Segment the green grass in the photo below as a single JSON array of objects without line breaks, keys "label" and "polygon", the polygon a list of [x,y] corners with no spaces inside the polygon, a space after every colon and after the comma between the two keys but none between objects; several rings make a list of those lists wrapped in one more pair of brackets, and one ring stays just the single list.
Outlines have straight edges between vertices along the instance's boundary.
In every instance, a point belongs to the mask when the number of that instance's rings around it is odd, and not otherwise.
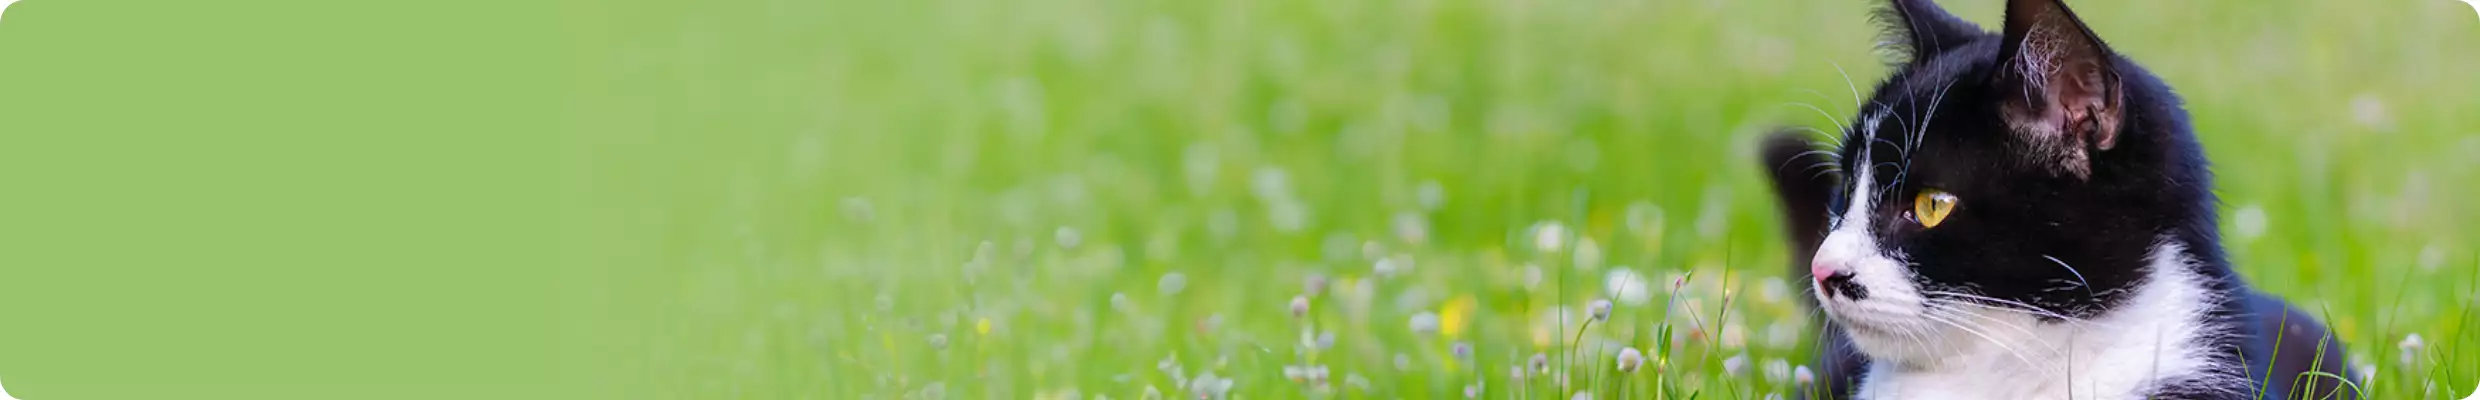
[{"label": "green grass", "polygon": [[[1231,379],[1231,397],[1453,398],[1477,384],[1488,398],[1648,397],[1763,398],[1793,390],[1780,374],[1810,359],[1798,282],[1787,282],[1774,208],[1751,155],[1757,134],[1784,123],[1828,128],[1851,112],[1850,90],[1884,75],[1864,1],[1542,0],[936,1],[676,5],[635,14],[622,78],[650,93],[612,120],[717,135],[662,139],[689,168],[645,172],[671,212],[645,222],[670,236],[656,285],[657,355],[641,367],[668,398],[911,398],[932,387],[953,398],[1140,398],[1151,388],[1172,399],[1201,372]],[[2181,90],[2220,175],[2228,248],[2251,282],[2322,314],[2376,376],[2367,388],[2381,398],[2459,397],[2480,381],[2480,337],[2471,320],[2480,285],[2480,209],[2466,200],[2480,194],[2480,83],[2480,20],[2458,2],[2229,1],[2076,3],[2097,32]],[[1606,275],[1618,268],[1642,273],[1653,292],[1586,330],[1551,316],[1610,296]],[[1652,352],[1657,366],[1630,374],[1611,368],[1619,346]],[[1509,373],[1541,353],[1571,385]],[[1955,13],[1990,25],[2000,1],[1946,1]],[[1297,320],[1286,307],[1314,276],[1330,282]],[[1325,366],[1327,384],[1286,380],[1285,366]],[[2407,364],[2396,344],[2413,333],[2427,343]],[[1442,322],[1436,333],[1414,332],[1413,319],[1428,312]],[[1543,226],[1562,226],[1559,246],[1538,246]]]}]

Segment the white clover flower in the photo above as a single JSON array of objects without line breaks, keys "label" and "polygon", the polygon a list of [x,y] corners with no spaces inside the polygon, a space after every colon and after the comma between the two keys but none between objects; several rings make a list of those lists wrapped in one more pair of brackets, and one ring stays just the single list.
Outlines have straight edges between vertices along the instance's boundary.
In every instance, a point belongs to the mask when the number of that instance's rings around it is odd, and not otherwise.
[{"label": "white clover flower", "polygon": [[1617,266],[1605,274],[1605,292],[1622,303],[1634,306],[1641,306],[1649,303],[1651,299],[1652,288],[1650,282],[1640,273],[1626,266]]},{"label": "white clover flower", "polygon": [[1814,383],[1815,379],[1815,374],[1807,365],[1801,365],[1794,368],[1793,375],[1793,382],[1798,385],[1808,385]]},{"label": "white clover flower", "polygon": [[1439,328],[1440,321],[1437,314],[1425,311],[1411,317],[1409,324],[1411,331],[1416,334],[1426,335],[1435,333]]},{"label": "white clover flower", "polygon": [[1428,221],[1420,214],[1415,212],[1406,211],[1397,213],[1393,218],[1392,227],[1399,240],[1409,244],[1418,244],[1425,243],[1429,237],[1430,230]]},{"label": "white clover flower", "polygon": [[2233,229],[2242,243],[2248,242],[2262,236],[2267,229],[2268,221],[2267,213],[2261,206],[2251,204],[2236,211],[2233,220]]},{"label": "white clover flower", "polygon": [[1321,350],[1331,349],[1336,341],[1336,334],[1332,331],[1319,333],[1314,342],[1315,348]]},{"label": "white clover flower", "polygon": [[1395,276],[1402,272],[1397,264],[1395,258],[1390,257],[1388,258],[1381,258],[1373,262],[1372,269],[1374,275],[1383,278],[1390,278]]},{"label": "white clover flower", "polygon": [[1478,399],[1482,393],[1482,387],[1480,383],[1473,383],[1464,386],[1463,391],[1464,397],[1468,399]]},{"label": "white clover flower", "polygon": [[933,334],[928,337],[928,345],[934,350],[945,350],[948,346],[948,337],[944,334]]},{"label": "white clover flower", "polygon": [[1162,276],[1158,282],[1158,290],[1164,295],[1175,295],[1181,292],[1187,284],[1187,279],[1184,274],[1177,272],[1170,272]]},{"label": "white clover flower", "polygon": [[1597,322],[1607,321],[1612,311],[1612,304],[1609,300],[1599,299],[1591,301],[1588,305],[1589,315],[1592,321]]},{"label": "white clover flower", "polygon": [[2403,365],[2408,366],[2413,365],[2418,359],[2418,355],[2424,347],[2426,345],[2418,333],[2413,333],[2408,335],[2398,343],[2399,355],[2400,361]]},{"label": "white clover flower", "polygon": [[1624,347],[1617,356],[1617,367],[1620,371],[1632,373],[1644,364],[1644,358],[1640,350],[1633,347]]},{"label": "white clover flower", "polygon": [[1767,361],[1763,368],[1765,379],[1769,382],[1784,382],[1791,378],[1791,369],[1787,361],[1779,358],[1772,358]]},{"label": "white clover flower", "polygon": [[1325,294],[1330,283],[1329,277],[1321,273],[1311,273],[1304,278],[1303,286],[1305,295],[1310,296],[1316,296]]},{"label": "white clover flower", "polygon": [[1421,207],[1426,210],[1436,210],[1442,207],[1445,200],[1445,195],[1443,187],[1439,182],[1433,180],[1424,182],[1416,188],[1416,198]]},{"label": "white clover flower", "polygon": [[1566,227],[1557,222],[1543,222],[1536,225],[1533,234],[1533,243],[1537,251],[1546,252],[1558,252],[1564,247],[1567,237]]},{"label": "white clover flower", "polygon": [[1305,317],[1310,309],[1310,304],[1308,298],[1304,296],[1294,296],[1289,303],[1289,311],[1294,318],[1301,318]]},{"label": "white clover flower", "polygon": [[1741,353],[1723,361],[1724,370],[1726,375],[1735,377],[1743,375],[1749,362],[1748,357],[1745,353]]},{"label": "white clover flower", "polygon": [[1463,360],[1469,360],[1472,355],[1472,346],[1467,342],[1459,341],[1451,344],[1451,353],[1456,359]]},{"label": "white clover flower", "polygon": [[1054,239],[1059,246],[1064,249],[1072,249],[1078,246],[1082,240],[1082,236],[1080,232],[1072,227],[1063,226],[1056,229],[1054,233]]},{"label": "white clover flower", "polygon": [[1115,292],[1110,299],[1110,303],[1113,308],[1120,311],[1125,312],[1133,311],[1133,304],[1131,299],[1124,293],[1119,293]]},{"label": "white clover flower", "polygon": [[1549,362],[1545,353],[1537,353],[1529,360],[1528,364],[1532,369],[1539,373],[1545,373],[1549,372]]},{"label": "white clover flower", "polygon": [[1188,389],[1190,393],[1200,399],[1219,399],[1226,398],[1233,384],[1232,380],[1219,377],[1211,372],[1202,372],[1188,382]]}]

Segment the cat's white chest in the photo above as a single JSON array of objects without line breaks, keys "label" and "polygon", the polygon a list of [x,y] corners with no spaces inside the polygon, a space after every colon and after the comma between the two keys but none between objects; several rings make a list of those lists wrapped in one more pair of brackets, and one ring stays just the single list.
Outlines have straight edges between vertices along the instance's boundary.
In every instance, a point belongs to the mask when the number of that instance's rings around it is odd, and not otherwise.
[{"label": "cat's white chest", "polygon": [[2165,385],[2194,383],[2232,375],[2212,358],[2206,339],[2229,333],[2202,323],[2216,296],[2187,267],[2179,245],[2166,245],[2156,249],[2148,278],[2119,309],[2089,320],[2046,324],[2019,313],[1987,313],[1962,319],[1976,322],[1972,334],[1944,343],[1916,343],[1954,350],[1949,357],[1910,364],[1880,363],[1870,366],[1854,398],[1880,400],[1903,399],[2142,399]]}]

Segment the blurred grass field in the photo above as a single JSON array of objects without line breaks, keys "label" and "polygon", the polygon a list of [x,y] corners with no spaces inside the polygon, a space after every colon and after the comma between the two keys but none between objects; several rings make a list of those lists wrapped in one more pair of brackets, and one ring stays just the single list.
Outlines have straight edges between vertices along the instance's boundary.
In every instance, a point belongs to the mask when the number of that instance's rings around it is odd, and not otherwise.
[{"label": "blurred grass field", "polygon": [[[661,330],[643,370],[664,398],[1233,398],[1569,398],[1582,391],[1604,398],[1789,396],[1813,342],[1797,281],[1787,281],[1774,207],[1750,154],[1758,133],[1786,123],[1833,130],[1832,118],[1849,118],[1852,95],[1885,74],[1865,1],[1582,0],[1176,1],[1121,0],[785,2],[669,4],[630,11],[620,78],[642,94],[609,118],[613,128],[715,133],[645,140],[701,167],[645,172],[672,213],[646,222],[667,235],[662,271],[650,285]],[[2252,283],[2330,316],[2378,398],[2460,398],[2480,379],[2479,333],[2471,322],[2480,271],[2480,187],[2480,18],[2459,1],[2108,1],[2073,2],[2097,33],[2179,89],[2216,164],[2228,248]],[[2002,2],[1948,0],[1949,11],[1991,27]],[[1638,348],[1657,359],[1633,374],[1613,368],[1620,348]],[[1610,320],[1579,329],[1589,301],[1618,300]],[[1547,374],[1526,364],[1538,353],[1551,361]],[[1309,305],[1299,319],[1288,308],[1297,295]]]}]

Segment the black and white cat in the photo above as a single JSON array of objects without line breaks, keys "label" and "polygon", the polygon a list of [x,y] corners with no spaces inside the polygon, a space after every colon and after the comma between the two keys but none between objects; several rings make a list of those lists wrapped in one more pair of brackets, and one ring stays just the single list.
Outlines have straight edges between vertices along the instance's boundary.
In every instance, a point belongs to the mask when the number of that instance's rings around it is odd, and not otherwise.
[{"label": "black and white cat", "polygon": [[1797,133],[1777,133],[1765,143],[1763,159],[1784,205],[1797,275],[1807,274],[1833,340],[1822,350],[1827,375],[1818,393],[1869,399],[2221,399],[2356,398],[2335,379],[2301,375],[2312,369],[2345,378],[2343,350],[2314,319],[2274,298],[2252,291],[2233,271],[2219,246],[2211,173],[2178,99],[2166,85],[2108,47],[2059,0],[2008,0],[2003,32],[1988,32],[1944,12],[1928,0],[1891,0],[1879,17],[1888,27],[1888,43],[1903,57],[1834,144],[1810,143]]}]

